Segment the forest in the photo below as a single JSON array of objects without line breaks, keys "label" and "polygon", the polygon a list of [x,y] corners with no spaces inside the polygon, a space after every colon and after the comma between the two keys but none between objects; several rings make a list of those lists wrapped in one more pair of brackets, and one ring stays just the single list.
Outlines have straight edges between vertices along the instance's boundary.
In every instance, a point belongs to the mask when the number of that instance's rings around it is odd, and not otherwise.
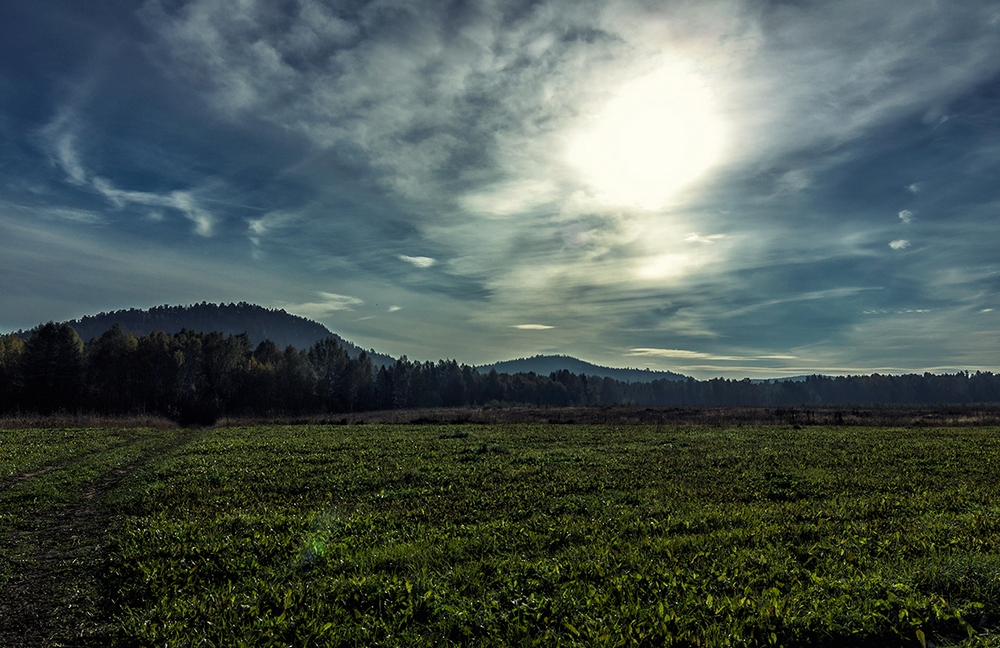
[{"label": "forest", "polygon": [[246,334],[203,333],[186,329],[170,334],[155,331],[141,337],[116,326],[85,344],[70,325],[50,322],[36,327],[26,339],[14,334],[0,336],[0,414],[47,414],[63,412],[107,415],[158,414],[185,424],[209,424],[221,417],[273,417],[413,408],[525,405],[548,407],[630,405],[653,407],[732,406],[933,405],[1000,403],[1000,376],[987,372],[918,375],[814,376],[799,381],[703,380],[630,382],[558,371],[548,375],[485,373],[452,360],[418,362],[402,357],[390,365],[376,367],[364,352],[352,358],[337,338],[324,338],[305,350],[290,346],[280,348],[268,339],[254,345]]}]

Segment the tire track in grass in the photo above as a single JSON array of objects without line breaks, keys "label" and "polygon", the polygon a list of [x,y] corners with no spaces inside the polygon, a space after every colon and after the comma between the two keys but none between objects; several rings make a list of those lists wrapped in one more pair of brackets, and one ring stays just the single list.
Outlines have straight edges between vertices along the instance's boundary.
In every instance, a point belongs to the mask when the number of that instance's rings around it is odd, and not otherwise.
[{"label": "tire track in grass", "polygon": [[134,439],[100,450],[95,450],[68,457],[60,461],[37,468],[33,470],[17,474],[0,481],[0,491],[6,490],[14,487],[24,481],[44,474],[51,471],[71,467],[99,454],[104,454],[131,446],[138,442],[140,439]]},{"label": "tire track in grass", "polygon": [[[152,448],[123,466],[109,466],[100,476],[81,485],[79,498],[72,506],[43,512],[20,521],[11,534],[0,542],[0,549],[8,554],[18,568],[12,576],[0,585],[0,647],[106,646],[110,641],[105,629],[109,620],[101,617],[102,607],[100,580],[108,542],[107,533],[113,514],[106,504],[108,497],[130,473],[190,443],[199,436],[199,431],[183,430],[168,438],[157,440]],[[3,485],[8,489],[58,469],[80,469],[85,461],[97,459],[143,441],[136,441],[17,476],[19,481]]]}]

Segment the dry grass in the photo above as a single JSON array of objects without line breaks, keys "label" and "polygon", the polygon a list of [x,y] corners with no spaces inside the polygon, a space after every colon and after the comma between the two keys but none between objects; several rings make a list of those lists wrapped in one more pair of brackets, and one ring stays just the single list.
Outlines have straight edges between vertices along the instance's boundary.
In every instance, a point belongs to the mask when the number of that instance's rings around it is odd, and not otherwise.
[{"label": "dry grass", "polygon": [[258,425],[271,424],[314,425],[351,425],[372,423],[397,424],[504,424],[531,423],[568,424],[668,425],[693,424],[727,426],[753,425],[824,426],[911,427],[959,427],[1000,425],[1000,406],[914,407],[777,407],[713,407],[651,408],[622,406],[606,407],[574,407],[558,408],[512,406],[504,407],[405,409],[368,412],[268,418],[222,418],[218,425]]},{"label": "dry grass", "polygon": [[[403,409],[368,412],[315,414],[303,416],[243,417],[221,417],[216,426],[281,424],[288,425],[354,425],[372,423],[395,424],[510,424],[526,423],[571,424],[660,425],[694,424],[723,426],[762,425],[814,426],[919,427],[959,427],[1000,425],[1000,406],[824,407],[711,407],[649,408],[625,406],[565,407],[496,406],[486,407]],[[0,429],[75,428],[140,428],[167,429],[179,427],[176,422],[161,416],[153,415],[105,416],[87,414],[57,413],[45,416],[36,414],[0,416]]]},{"label": "dry grass", "polygon": [[76,428],[137,428],[168,429],[177,427],[177,423],[161,416],[152,415],[105,416],[88,414],[58,413],[50,415],[40,415],[36,414],[0,416],[0,429]]}]

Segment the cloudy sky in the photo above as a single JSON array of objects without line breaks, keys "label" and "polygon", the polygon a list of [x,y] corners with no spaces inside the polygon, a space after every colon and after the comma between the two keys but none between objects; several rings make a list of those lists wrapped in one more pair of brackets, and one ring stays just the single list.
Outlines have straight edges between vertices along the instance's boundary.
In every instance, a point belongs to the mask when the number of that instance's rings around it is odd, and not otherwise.
[{"label": "cloudy sky", "polygon": [[700,377],[1000,369],[1000,2],[697,0],[567,0],[454,2],[405,0],[50,0],[0,3],[0,332],[126,307],[244,300],[310,317],[366,348],[417,359],[453,358],[472,365],[540,353],[565,353],[600,364],[668,369]]}]

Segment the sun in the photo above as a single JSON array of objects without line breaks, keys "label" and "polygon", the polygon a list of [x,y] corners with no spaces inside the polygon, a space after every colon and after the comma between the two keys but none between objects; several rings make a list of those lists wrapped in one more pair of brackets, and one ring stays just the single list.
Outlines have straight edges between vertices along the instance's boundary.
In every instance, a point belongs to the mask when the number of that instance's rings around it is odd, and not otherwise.
[{"label": "sun", "polygon": [[682,64],[672,63],[663,66],[654,72],[624,84],[611,100],[570,138],[566,153],[570,164],[577,169],[603,202],[618,205],[655,209],[667,205],[679,191],[692,183],[720,161],[725,141],[725,124],[717,112],[712,94],[698,75]]}]

